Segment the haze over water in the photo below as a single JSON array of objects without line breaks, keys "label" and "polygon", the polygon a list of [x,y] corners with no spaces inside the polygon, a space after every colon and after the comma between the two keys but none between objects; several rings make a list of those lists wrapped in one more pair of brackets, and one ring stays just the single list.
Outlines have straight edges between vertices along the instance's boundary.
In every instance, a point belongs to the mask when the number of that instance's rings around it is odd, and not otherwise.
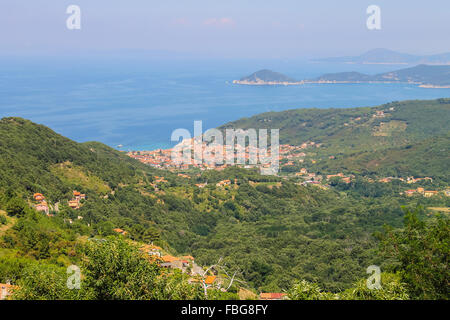
[{"label": "haze over water", "polygon": [[90,141],[99,141],[114,147],[120,144],[123,150],[145,150],[171,147],[170,138],[172,131],[178,128],[185,128],[193,132],[193,120],[203,120],[203,131],[230,121],[268,111],[278,111],[297,108],[338,108],[372,106],[393,101],[412,99],[430,99],[450,97],[450,89],[425,89],[413,85],[395,84],[339,84],[327,85],[311,84],[299,86],[243,86],[231,84],[232,80],[238,79],[260,69],[266,68],[283,73],[298,80],[315,77],[328,72],[356,71],[374,74],[408,67],[403,65],[368,65],[316,64],[305,61],[220,60],[136,59],[45,59],[3,58],[0,62],[0,117],[11,116],[20,116],[48,126],[59,133],[79,142]]}]

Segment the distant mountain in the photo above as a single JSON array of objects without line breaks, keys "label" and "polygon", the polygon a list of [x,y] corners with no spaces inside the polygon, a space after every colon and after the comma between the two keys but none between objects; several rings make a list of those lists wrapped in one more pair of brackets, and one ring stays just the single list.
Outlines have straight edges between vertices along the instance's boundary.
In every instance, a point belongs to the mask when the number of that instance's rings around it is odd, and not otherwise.
[{"label": "distant mountain", "polygon": [[232,82],[236,84],[257,85],[265,85],[288,84],[297,84],[298,81],[283,74],[266,69],[262,69],[248,76],[244,77],[239,80],[235,80]]},{"label": "distant mountain", "polygon": [[371,50],[358,56],[335,57],[320,59],[315,59],[315,61],[322,62],[354,63],[355,64],[440,64],[438,65],[446,64],[450,64],[450,53],[446,53],[433,55],[412,55],[381,48]]},{"label": "distant mountain", "polygon": [[450,87],[450,65],[435,66],[425,65],[419,65],[414,67],[402,69],[390,72],[378,74],[373,76],[355,72],[346,72],[325,74],[317,78],[306,81],[308,82],[356,83],[361,82],[387,82],[410,83],[418,84],[424,87]]}]

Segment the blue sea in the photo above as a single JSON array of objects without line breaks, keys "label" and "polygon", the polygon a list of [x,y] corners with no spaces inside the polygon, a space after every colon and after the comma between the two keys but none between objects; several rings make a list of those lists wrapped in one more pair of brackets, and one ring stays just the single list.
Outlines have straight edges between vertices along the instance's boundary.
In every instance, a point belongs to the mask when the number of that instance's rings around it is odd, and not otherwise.
[{"label": "blue sea", "polygon": [[391,101],[411,99],[432,99],[450,96],[450,89],[425,89],[413,85],[395,84],[311,84],[299,86],[245,86],[233,85],[232,81],[264,68],[280,72],[297,79],[312,78],[328,72],[356,71],[374,74],[404,68],[404,65],[365,65],[319,64],[301,60],[254,60],[176,59],[172,60],[118,57],[96,58],[79,57],[49,58],[6,57],[0,59],[0,117],[11,116],[20,116],[48,126],[57,132],[78,142],[99,141],[121,150],[148,150],[173,146],[170,140],[172,131],[178,128],[185,128],[193,132],[193,120],[203,120],[203,130],[215,127],[230,121],[268,111],[278,111],[297,108],[341,108],[377,105]]}]

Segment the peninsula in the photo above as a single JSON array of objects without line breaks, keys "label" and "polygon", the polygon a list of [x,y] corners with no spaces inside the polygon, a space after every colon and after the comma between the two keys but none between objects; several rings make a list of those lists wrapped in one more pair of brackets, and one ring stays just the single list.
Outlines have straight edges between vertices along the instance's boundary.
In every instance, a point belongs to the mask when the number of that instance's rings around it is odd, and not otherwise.
[{"label": "peninsula", "polygon": [[263,69],[252,74],[248,76],[244,77],[239,80],[234,80],[232,84],[251,85],[294,85],[303,84],[303,81],[298,81],[283,74],[266,69]]},{"label": "peninsula", "polygon": [[296,80],[280,73],[265,69],[256,72],[239,80],[234,80],[232,84],[249,85],[291,85],[314,84],[358,83],[399,83],[414,84],[424,88],[450,88],[450,65],[428,65],[422,64],[414,67],[406,68],[374,75],[370,75],[354,71],[348,72],[332,73],[328,73],[312,79]]},{"label": "peninsula", "polygon": [[303,81],[306,83],[402,83],[415,84],[425,88],[450,88],[450,65],[419,65],[417,66],[374,75],[369,75],[356,72],[346,72],[325,74],[317,78]]}]

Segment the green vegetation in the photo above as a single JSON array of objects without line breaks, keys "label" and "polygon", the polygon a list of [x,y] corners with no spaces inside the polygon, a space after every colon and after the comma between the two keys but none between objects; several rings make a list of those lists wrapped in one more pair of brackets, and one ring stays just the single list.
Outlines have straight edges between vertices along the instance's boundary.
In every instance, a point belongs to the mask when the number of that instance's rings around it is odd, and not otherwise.
[{"label": "green vegetation", "polygon": [[260,70],[248,76],[241,78],[240,81],[256,82],[260,81],[269,82],[288,82],[292,83],[297,81],[283,74],[276,72],[274,72],[270,70],[264,69],[265,70]]},{"label": "green vegetation", "polygon": [[336,294],[323,291],[317,284],[308,282],[303,280],[296,283],[288,292],[289,298],[293,300],[330,300],[334,299],[357,300],[403,300],[412,298],[417,299],[448,299],[449,294],[448,281],[450,274],[448,267],[450,250],[448,241],[450,236],[450,222],[447,217],[438,216],[433,220],[425,222],[418,217],[420,210],[407,211],[405,215],[404,228],[395,230],[388,228],[378,236],[382,239],[379,250],[388,261],[386,268],[395,273],[381,273],[380,288],[376,289],[369,289],[365,279],[359,281],[351,288]]},{"label": "green vegetation", "polygon": [[418,217],[417,212],[408,212],[405,216],[405,224],[403,229],[395,230],[388,227],[384,234],[379,237],[382,239],[381,245],[381,249],[387,259],[391,259],[390,269],[399,273],[403,282],[406,283],[411,296],[421,299],[448,299],[449,293],[448,281],[450,277],[450,272],[448,267],[450,247],[449,245],[450,229],[450,222],[447,216],[436,215],[434,218],[427,222],[423,221]]},{"label": "green vegetation", "polygon": [[[270,112],[228,123],[219,129],[234,128],[280,128],[280,144],[300,145],[305,142],[314,141],[321,146],[308,153],[306,159],[315,159],[316,163],[309,167],[303,163],[310,171],[322,174],[334,174],[340,171],[364,175],[372,174],[402,176],[412,175],[420,177],[431,176],[448,182],[449,163],[448,158],[449,133],[448,126],[450,111],[450,99],[439,99],[427,101],[409,101],[395,102],[371,108],[327,109],[298,109],[279,112]],[[300,167],[294,168],[297,172]]]},{"label": "green vegetation", "polygon": [[[416,207],[446,208],[450,206],[450,199],[442,194],[429,198],[418,196],[406,197],[400,193],[409,187],[406,182],[394,181],[390,183],[369,182],[368,178],[379,174],[433,176],[433,181],[422,181],[418,185],[432,189],[448,186],[448,132],[445,126],[449,113],[450,99],[398,102],[378,107],[335,110],[298,110],[264,114],[227,125],[281,128],[281,143],[300,144],[309,140],[320,144],[306,159],[317,159],[316,163],[304,164],[312,172],[333,174],[342,171],[356,175],[349,184],[334,178],[326,190],[313,186],[304,186],[285,176],[261,176],[256,170],[233,167],[221,171],[187,172],[192,179],[184,179],[169,171],[157,170],[142,164],[100,143],[76,143],[55,133],[46,127],[18,118],[0,119],[0,197],[0,242],[0,282],[10,281],[20,287],[13,296],[18,299],[206,299],[201,285],[188,283],[188,275],[180,272],[168,272],[142,255],[137,247],[153,242],[172,255],[192,255],[199,266],[210,266],[220,260],[231,270],[236,271],[240,281],[233,284],[227,292],[209,289],[207,299],[236,299],[240,286],[255,292],[287,292],[290,299],[448,299],[448,219],[424,209],[411,214]],[[381,266],[383,290],[373,291],[364,286],[367,267],[375,264]],[[80,266],[83,284],[81,290],[68,290],[66,268],[71,265]],[[43,193],[51,206],[49,215],[35,211],[33,193]],[[80,208],[75,210],[68,207],[74,189],[86,194]],[[388,123],[385,135],[372,134],[382,127],[381,122]],[[230,178],[231,185],[219,188],[215,183]],[[118,235],[114,228],[125,229],[127,236]],[[378,111],[385,111],[382,118],[372,116]],[[163,177],[167,182],[156,182],[156,176]],[[203,189],[194,185],[207,182]]]},{"label": "green vegetation", "polygon": [[310,81],[325,81],[350,82],[386,82],[409,83],[414,83],[426,85],[441,86],[450,86],[450,66],[446,65],[426,65],[422,64],[417,66],[384,73],[371,76],[371,75],[362,74],[357,72],[343,72],[339,73],[325,74]]}]

